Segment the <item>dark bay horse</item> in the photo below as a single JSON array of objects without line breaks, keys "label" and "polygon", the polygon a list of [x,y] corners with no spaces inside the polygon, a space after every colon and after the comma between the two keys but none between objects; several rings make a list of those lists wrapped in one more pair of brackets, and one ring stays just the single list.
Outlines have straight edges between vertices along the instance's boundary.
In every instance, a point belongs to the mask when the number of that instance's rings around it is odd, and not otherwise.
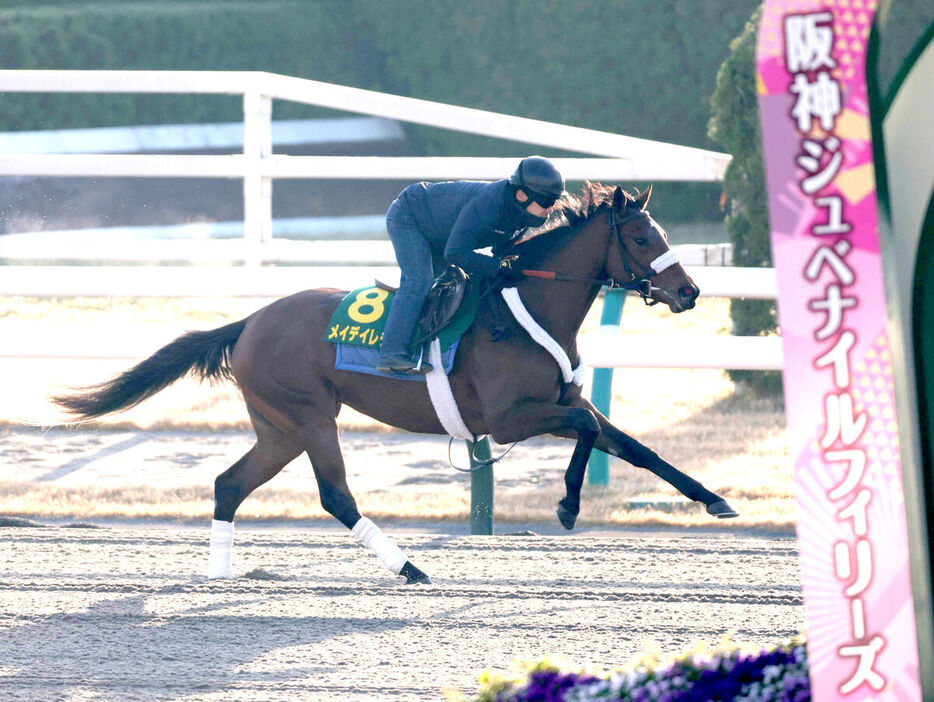
[{"label": "dark bay horse", "polygon": [[[343,403],[388,425],[415,432],[445,434],[424,384],[335,370],[335,346],[325,340],[326,324],[346,293],[331,289],[308,290],[276,301],[243,320],[212,330],[185,334],[110,381],[54,400],[78,419],[90,419],[136,405],[190,372],[204,379],[235,379],[242,391],[257,438],[255,446],[216,479],[210,576],[229,577],[235,511],[246,497],[304,451],[311,460],[323,508],[347,527],[393,571],[411,582],[430,582],[370,520],[361,516],[346,481],[336,417]],[[651,471],[719,518],[738,516],[725,501],[614,426],[582,396],[579,385],[566,383],[554,358],[514,321],[498,293],[483,298],[477,320],[461,339],[449,382],[465,425],[474,435],[490,435],[501,445],[548,433],[577,440],[565,477],[566,494],[557,507],[558,518],[568,530],[574,527],[588,457],[594,447]],[[527,272],[516,288],[529,313],[575,362],[577,332],[602,286],[608,282],[638,292],[646,302],[662,302],[676,314],[693,308],[699,292],[669,248],[666,234],[645,210],[651,188],[634,198],[618,187],[587,183],[581,197],[567,196],[559,203],[556,225],[497,254],[519,257],[513,265]],[[484,320],[500,320],[496,335]],[[501,339],[504,320],[509,332]]]}]

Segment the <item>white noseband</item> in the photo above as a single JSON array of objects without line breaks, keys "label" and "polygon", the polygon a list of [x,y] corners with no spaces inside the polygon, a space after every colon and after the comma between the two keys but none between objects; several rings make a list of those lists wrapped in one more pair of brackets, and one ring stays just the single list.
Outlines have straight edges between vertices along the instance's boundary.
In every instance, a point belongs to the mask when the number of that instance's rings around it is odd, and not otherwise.
[{"label": "white noseband", "polygon": [[670,267],[681,262],[678,254],[675,250],[669,249],[668,251],[661,255],[651,262],[650,266],[656,273],[660,273]]}]

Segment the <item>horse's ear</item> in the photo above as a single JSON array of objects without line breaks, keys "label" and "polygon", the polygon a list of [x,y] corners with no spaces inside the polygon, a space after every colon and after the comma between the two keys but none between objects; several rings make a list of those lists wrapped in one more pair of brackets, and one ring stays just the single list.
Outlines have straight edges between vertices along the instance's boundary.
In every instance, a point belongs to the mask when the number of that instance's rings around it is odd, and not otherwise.
[{"label": "horse's ear", "polygon": [[650,184],[646,190],[638,195],[635,199],[633,204],[641,211],[645,210],[651,195],[652,191],[652,185]]},{"label": "horse's ear", "polygon": [[614,211],[619,211],[625,207],[626,207],[630,199],[619,185],[614,189],[613,200],[613,207]]}]

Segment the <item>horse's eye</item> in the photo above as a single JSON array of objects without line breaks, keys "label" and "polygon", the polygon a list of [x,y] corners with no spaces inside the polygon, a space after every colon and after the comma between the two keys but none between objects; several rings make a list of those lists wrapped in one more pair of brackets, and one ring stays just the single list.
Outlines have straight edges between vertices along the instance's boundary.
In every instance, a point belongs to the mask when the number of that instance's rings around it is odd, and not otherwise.
[{"label": "horse's eye", "polygon": [[649,241],[645,238],[643,237],[639,237],[635,239],[635,242],[638,246],[643,247],[647,245]]}]

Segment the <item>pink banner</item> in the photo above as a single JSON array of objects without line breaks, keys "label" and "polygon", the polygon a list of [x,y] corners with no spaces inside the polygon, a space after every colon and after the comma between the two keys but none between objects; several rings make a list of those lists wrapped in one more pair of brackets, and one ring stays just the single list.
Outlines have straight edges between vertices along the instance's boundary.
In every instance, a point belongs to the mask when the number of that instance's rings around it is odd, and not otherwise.
[{"label": "pink banner", "polygon": [[876,0],[766,0],[758,37],[757,81],[769,195],[772,252],[779,279],[779,315],[785,357],[784,384],[798,505],[798,535],[804,589],[811,679],[814,700],[921,700],[895,402],[878,232],[877,209],[865,72],[866,47],[877,4]]}]

